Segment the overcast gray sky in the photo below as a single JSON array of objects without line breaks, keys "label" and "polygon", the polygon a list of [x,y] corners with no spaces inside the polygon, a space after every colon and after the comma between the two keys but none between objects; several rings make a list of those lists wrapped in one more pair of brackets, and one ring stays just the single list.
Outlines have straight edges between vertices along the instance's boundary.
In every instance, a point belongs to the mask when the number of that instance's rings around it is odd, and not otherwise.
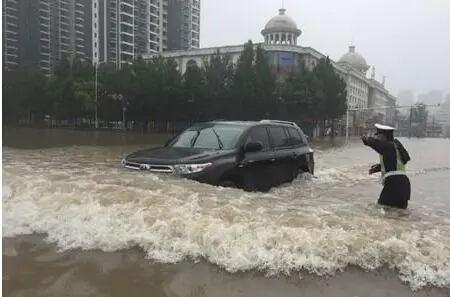
[{"label": "overcast gray sky", "polygon": [[[417,94],[433,89],[438,89],[450,93],[450,0],[315,0],[311,1],[299,0],[284,0],[284,5],[287,10],[287,14],[293,18],[303,32],[299,39],[299,45],[312,47],[336,60],[347,51],[352,39],[357,49],[365,58],[369,65],[376,66],[376,77],[379,81],[383,75],[387,76],[387,87],[395,96],[399,89],[411,89]],[[201,0],[201,47],[241,44],[247,40],[262,41],[260,31],[271,17],[278,13],[283,0]]]}]

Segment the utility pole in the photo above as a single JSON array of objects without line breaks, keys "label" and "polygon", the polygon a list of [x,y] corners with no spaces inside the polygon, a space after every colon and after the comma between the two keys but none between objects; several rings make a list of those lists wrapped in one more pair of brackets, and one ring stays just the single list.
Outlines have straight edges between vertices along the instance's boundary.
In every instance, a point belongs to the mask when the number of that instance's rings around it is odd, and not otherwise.
[{"label": "utility pole", "polygon": [[98,117],[98,62],[96,62],[95,65],[95,129],[97,129],[99,128]]},{"label": "utility pole", "polygon": [[412,137],[411,136],[412,122],[413,106],[414,105],[411,105],[410,110],[409,123],[409,127],[408,138]]}]

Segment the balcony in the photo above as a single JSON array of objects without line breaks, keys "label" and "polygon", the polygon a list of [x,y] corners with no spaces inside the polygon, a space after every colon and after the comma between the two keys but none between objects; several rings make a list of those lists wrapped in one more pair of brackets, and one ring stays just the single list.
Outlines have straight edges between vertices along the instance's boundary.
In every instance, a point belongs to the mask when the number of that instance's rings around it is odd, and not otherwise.
[{"label": "balcony", "polygon": [[124,0],[119,4],[121,5],[129,7],[134,8],[134,4],[132,0]]}]

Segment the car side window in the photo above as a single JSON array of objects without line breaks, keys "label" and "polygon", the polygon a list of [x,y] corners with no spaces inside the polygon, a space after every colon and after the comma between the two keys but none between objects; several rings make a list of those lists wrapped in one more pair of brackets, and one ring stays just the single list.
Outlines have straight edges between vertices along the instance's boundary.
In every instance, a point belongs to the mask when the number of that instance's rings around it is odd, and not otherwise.
[{"label": "car side window", "polygon": [[296,146],[304,145],[305,144],[303,139],[298,130],[294,128],[289,127],[288,130],[290,137],[290,141],[291,145]]},{"label": "car side window", "polygon": [[281,148],[289,146],[289,136],[286,131],[284,127],[270,127],[269,130],[273,140],[273,144],[275,148]]},{"label": "car side window", "polygon": [[258,141],[262,143],[263,147],[263,151],[264,150],[270,149],[270,141],[268,133],[266,128],[264,127],[254,127],[256,128],[252,128],[249,132],[246,140],[245,143],[246,144],[250,142],[254,142]]}]

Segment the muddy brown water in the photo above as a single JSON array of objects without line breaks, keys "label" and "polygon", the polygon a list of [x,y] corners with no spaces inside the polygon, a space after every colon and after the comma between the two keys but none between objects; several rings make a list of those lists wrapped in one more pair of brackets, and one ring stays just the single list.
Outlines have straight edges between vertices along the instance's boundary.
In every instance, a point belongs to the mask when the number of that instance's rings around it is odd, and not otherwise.
[{"label": "muddy brown water", "polygon": [[450,141],[442,139],[401,139],[413,158],[408,170],[413,190],[409,209],[405,211],[384,210],[374,205],[381,188],[377,177],[367,175],[367,168],[378,159],[376,154],[358,142],[342,145],[342,141],[314,143],[316,158],[316,178],[306,175],[291,183],[272,190],[268,194],[248,193],[232,189],[222,189],[185,180],[146,174],[122,169],[120,159],[133,150],[162,143],[169,135],[147,135],[130,133],[19,129],[3,129],[3,211],[3,296],[286,296],[450,296]]}]

